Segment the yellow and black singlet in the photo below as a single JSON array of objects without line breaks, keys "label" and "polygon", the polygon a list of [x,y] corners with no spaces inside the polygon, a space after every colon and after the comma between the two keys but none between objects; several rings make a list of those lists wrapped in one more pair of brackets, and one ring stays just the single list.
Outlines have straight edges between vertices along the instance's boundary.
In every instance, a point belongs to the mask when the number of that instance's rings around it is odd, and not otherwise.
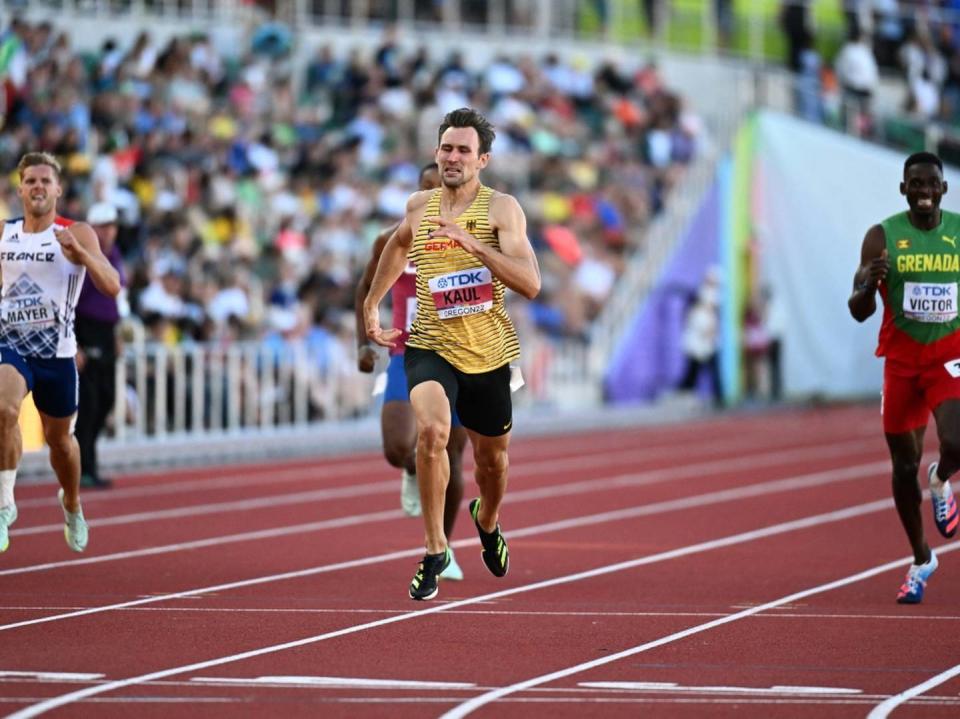
[{"label": "yellow and black singlet", "polygon": [[[434,351],[463,373],[476,374],[494,370],[519,357],[519,341],[504,305],[505,287],[480,260],[461,248],[458,243],[445,237],[431,238],[427,236],[436,226],[422,219],[415,234],[409,258],[417,267],[416,287],[417,309],[407,346]],[[499,250],[499,240],[490,225],[489,214],[493,190],[482,185],[471,205],[456,219],[456,223],[479,241]],[[423,217],[439,216],[442,189],[438,187],[428,201]]]}]

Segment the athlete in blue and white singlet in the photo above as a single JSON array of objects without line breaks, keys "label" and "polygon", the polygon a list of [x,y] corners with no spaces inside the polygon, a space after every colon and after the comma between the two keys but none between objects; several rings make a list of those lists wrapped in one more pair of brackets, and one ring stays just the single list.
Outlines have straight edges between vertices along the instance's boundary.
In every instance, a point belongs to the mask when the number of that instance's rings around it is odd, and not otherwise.
[{"label": "athlete in blue and white singlet", "polygon": [[0,237],[0,275],[4,279],[0,294],[0,342],[25,357],[49,358],[74,358],[77,349],[74,331],[74,312],[86,269],[67,260],[54,233],[73,225],[73,221],[58,216],[52,225],[37,233],[25,232],[23,218],[5,221]]},{"label": "athlete in blue and white singlet", "polygon": [[0,553],[9,546],[9,527],[17,518],[14,490],[17,469],[23,451],[18,419],[22,403],[29,391],[40,416],[52,466],[61,487],[58,497],[64,515],[66,544],[74,551],[82,552],[87,546],[88,530],[79,501],[80,464],[79,447],[73,433],[77,410],[78,382],[75,358],[74,311],[85,273],[102,293],[115,297],[120,289],[119,275],[102,253],[95,233],[87,223],[76,223],[57,216],[56,203],[62,193],[59,163],[47,153],[27,153],[17,166],[20,184],[17,191],[23,207],[24,217],[4,222],[0,236]]}]

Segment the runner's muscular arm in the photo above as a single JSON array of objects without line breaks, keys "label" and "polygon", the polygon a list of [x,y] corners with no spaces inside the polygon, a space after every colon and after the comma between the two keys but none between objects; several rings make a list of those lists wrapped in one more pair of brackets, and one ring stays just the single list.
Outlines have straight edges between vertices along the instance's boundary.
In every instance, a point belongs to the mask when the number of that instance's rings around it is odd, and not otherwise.
[{"label": "runner's muscular arm", "polygon": [[526,233],[526,220],[523,211],[514,197],[504,194],[495,194],[491,201],[490,208],[491,225],[498,235],[500,250],[480,242],[452,221],[437,217],[427,218],[440,226],[430,233],[431,237],[444,236],[457,241],[462,248],[479,259],[505,286],[529,299],[536,297],[541,288],[541,278],[537,259]]},{"label": "runner's muscular arm", "polygon": [[848,301],[848,307],[851,314],[858,322],[863,322],[876,311],[876,292],[879,285],[886,277],[889,271],[889,261],[887,255],[885,234],[881,225],[875,225],[867,231],[862,244],[860,264],[855,274],[853,291]]},{"label": "runner's muscular arm", "polygon": [[371,256],[358,283],[355,294],[355,306],[356,332],[358,351],[358,370],[369,374],[374,368],[376,353],[367,335],[364,317],[364,301],[369,291],[378,266],[379,260],[386,244],[396,228],[395,226],[380,233],[375,240],[372,249]]},{"label": "runner's muscular arm", "polygon": [[415,193],[408,199],[406,215],[385,245],[378,261],[375,273],[363,304],[363,313],[366,336],[378,345],[392,348],[396,346],[394,340],[402,334],[402,328],[382,329],[379,316],[379,305],[386,294],[404,271],[413,240],[413,227],[419,223],[418,217],[421,213],[432,191],[420,191]]},{"label": "runner's muscular arm", "polygon": [[121,289],[119,274],[102,253],[97,236],[91,227],[86,223],[78,222],[55,232],[56,239],[60,244],[65,258],[72,263],[85,266],[95,287],[105,295],[116,297]]}]

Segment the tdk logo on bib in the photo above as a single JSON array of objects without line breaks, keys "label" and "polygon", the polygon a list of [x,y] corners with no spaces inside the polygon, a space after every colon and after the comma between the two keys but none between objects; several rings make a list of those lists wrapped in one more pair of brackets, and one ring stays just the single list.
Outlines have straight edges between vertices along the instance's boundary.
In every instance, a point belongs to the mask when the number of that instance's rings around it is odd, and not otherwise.
[{"label": "tdk logo on bib", "polygon": [[[437,287],[441,289],[472,286],[480,284],[484,281],[481,270],[476,271],[466,272],[460,274],[446,275],[437,278]],[[487,276],[486,282],[489,281],[489,270],[486,270]]]},{"label": "tdk logo on bib", "polygon": [[493,305],[493,294],[492,275],[487,267],[477,269],[454,272],[431,278],[428,283],[440,319],[447,319],[480,313],[491,309]]},{"label": "tdk logo on bib", "polygon": [[955,285],[918,285],[913,288],[913,296],[920,297],[936,298],[939,297],[948,297],[953,294]]}]

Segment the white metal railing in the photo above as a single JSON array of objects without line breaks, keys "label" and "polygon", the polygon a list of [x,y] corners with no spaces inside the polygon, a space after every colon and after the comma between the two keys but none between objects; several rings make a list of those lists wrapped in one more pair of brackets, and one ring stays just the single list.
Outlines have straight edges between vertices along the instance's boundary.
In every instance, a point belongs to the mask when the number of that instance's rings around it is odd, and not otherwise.
[{"label": "white metal railing", "polygon": [[162,439],[168,436],[233,434],[245,431],[307,426],[312,423],[358,417],[370,413],[373,378],[355,370],[355,361],[344,353],[340,344],[334,339],[321,347],[309,347],[301,342],[282,345],[257,343],[165,345],[153,342],[130,344],[116,368],[117,398],[114,414],[113,440],[121,443],[149,438]]},{"label": "white metal railing", "polygon": [[[358,372],[355,359],[335,338],[317,349],[298,341],[281,345],[247,342],[224,345],[211,343],[168,346],[157,342],[134,341],[128,344],[116,368],[117,396],[112,426],[106,437],[108,444],[155,442],[184,437],[214,439],[243,433],[306,428],[320,424],[364,417],[377,411],[379,401],[372,396],[375,376]],[[588,345],[582,341],[549,339],[535,335],[523,339],[522,367],[527,387],[515,397],[518,406],[541,405],[568,407],[594,406],[600,397],[588,365]]]}]

